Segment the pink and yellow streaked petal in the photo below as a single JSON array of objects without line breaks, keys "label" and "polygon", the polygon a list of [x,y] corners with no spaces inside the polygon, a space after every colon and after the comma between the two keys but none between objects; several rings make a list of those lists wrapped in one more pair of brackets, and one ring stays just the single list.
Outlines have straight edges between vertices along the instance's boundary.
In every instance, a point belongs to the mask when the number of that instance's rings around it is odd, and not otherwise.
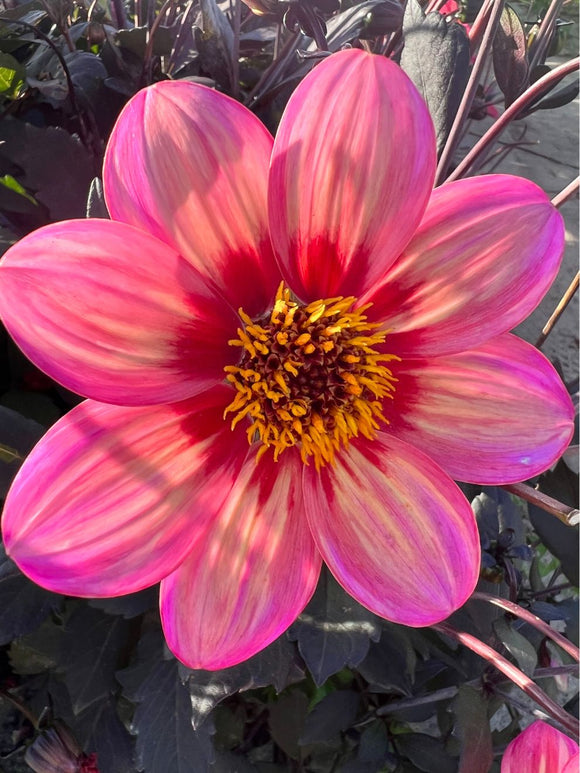
[{"label": "pink and yellow streaked petal", "polygon": [[312,539],[304,514],[300,482],[301,463],[296,453],[285,453],[277,464],[268,453],[257,464],[252,450],[220,514],[183,564],[161,583],[161,615],[166,638],[170,648],[179,659],[190,667],[212,670],[231,666],[248,658],[272,642],[293,622],[312,596],[320,573],[321,559]]},{"label": "pink and yellow streaked petal", "polygon": [[374,441],[353,441],[348,450],[338,455],[335,467],[325,467],[318,473],[311,467],[305,468],[303,481],[306,511],[313,534],[323,558],[338,581],[355,599],[375,613],[394,622],[412,626],[425,626],[441,621],[463,604],[473,591],[479,572],[480,547],[475,520],[469,504],[454,482],[431,460],[419,450],[385,433],[379,433]]},{"label": "pink and yellow streaked petal", "polygon": [[562,773],[577,773],[580,769],[580,752],[576,752],[573,756],[568,759],[562,770]]},{"label": "pink and yellow streaked petal", "polygon": [[369,314],[374,319],[385,320],[392,332],[389,341],[393,351],[404,356],[436,356],[458,352],[477,345],[516,326],[535,308],[556,276],[564,249],[564,228],[562,218],[542,190],[530,181],[506,175],[488,175],[449,183],[435,190],[425,215],[415,235],[400,258],[392,267],[381,286],[370,291],[360,302],[374,302]]},{"label": "pink and yellow streaked petal", "polygon": [[203,396],[168,406],[129,409],[86,400],[55,424],[30,454],[18,474],[8,496],[1,525],[7,553],[33,581],[53,591],[78,596],[109,596],[129,593],[154,584],[174,570],[193,547],[220,508],[236,478],[248,451],[245,437],[234,437],[221,418],[231,392],[221,385]]},{"label": "pink and yellow streaked petal", "polygon": [[164,243],[126,224],[101,219],[68,221],[52,224],[25,237],[7,252],[0,266],[0,315],[16,343],[39,368],[69,389],[96,400],[124,405],[144,405],[179,401],[201,392],[222,380],[224,365],[232,358],[228,338],[236,328],[237,316],[210,289],[191,265]]},{"label": "pink and yellow streaked petal", "polygon": [[435,142],[432,122],[424,103],[408,77],[391,61],[355,49],[334,54],[305,78],[291,97],[281,121],[274,144],[269,186],[269,210],[272,241],[285,277],[296,294],[306,301],[337,295],[360,295],[370,289],[382,276],[410,239],[424,212],[432,186],[435,166]]},{"label": "pink and yellow streaked petal", "polygon": [[137,93],[121,113],[108,144],[103,173],[106,202],[112,217],[140,227],[168,243],[190,261],[236,309],[241,304],[250,315],[263,311],[275,292],[279,279],[271,251],[267,221],[267,175],[273,139],[261,122],[238,102],[202,85],[176,81],[164,81]]},{"label": "pink and yellow streaked petal", "polygon": [[578,755],[579,748],[577,743],[560,731],[539,719],[523,731],[509,744],[503,756],[501,764],[501,773],[562,773],[571,758]]},{"label": "pink and yellow streaked petal", "polygon": [[570,398],[555,369],[538,350],[511,334],[503,334],[475,349],[463,353],[423,360],[405,360],[395,368],[398,380],[396,399],[385,403],[384,412],[390,423],[389,429],[399,438],[422,449],[456,480],[492,485],[521,481],[543,472],[564,452],[573,434],[574,409]]}]

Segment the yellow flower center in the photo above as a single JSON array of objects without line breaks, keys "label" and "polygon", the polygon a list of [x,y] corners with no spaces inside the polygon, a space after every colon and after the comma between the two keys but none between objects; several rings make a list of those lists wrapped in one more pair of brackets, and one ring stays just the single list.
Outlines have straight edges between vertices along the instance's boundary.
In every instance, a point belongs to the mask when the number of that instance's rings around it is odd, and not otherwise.
[{"label": "yellow flower center", "polygon": [[258,458],[271,447],[276,461],[285,449],[297,446],[305,464],[312,456],[317,469],[334,461],[335,453],[360,434],[372,440],[381,424],[388,423],[382,412],[383,399],[393,396],[395,379],[389,369],[382,363],[398,359],[395,355],[379,353],[375,347],[384,342],[387,333],[377,324],[368,322],[365,312],[371,304],[355,308],[356,297],[339,297],[319,300],[304,306],[294,301],[282,282],[278,290],[272,311],[254,321],[240,309],[239,313],[244,325],[229,344],[243,349],[239,364],[225,367],[226,379],[236,390],[236,395],[223,414],[234,413],[232,429],[246,416],[252,421],[247,430],[248,442],[262,442]]}]

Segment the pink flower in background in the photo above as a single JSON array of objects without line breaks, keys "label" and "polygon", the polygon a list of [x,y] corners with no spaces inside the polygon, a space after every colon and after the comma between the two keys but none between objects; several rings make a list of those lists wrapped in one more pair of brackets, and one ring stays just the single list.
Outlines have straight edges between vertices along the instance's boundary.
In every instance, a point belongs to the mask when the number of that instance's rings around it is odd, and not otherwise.
[{"label": "pink flower in background", "polygon": [[238,103],[201,85],[165,81],[138,93],[125,108],[111,136],[104,164],[105,193],[112,220],[69,221],[42,228],[12,247],[0,265],[0,311],[8,329],[28,357],[57,381],[89,398],[52,427],[23,465],[7,499],[2,525],[6,549],[26,574],[43,586],[59,592],[90,597],[129,593],[161,581],[161,616],[169,647],[188,666],[215,669],[239,662],[269,644],[291,624],[313,594],[323,559],[346,590],[375,613],[398,623],[423,627],[445,618],[469,597],[478,578],[479,537],[470,506],[451,478],[491,484],[521,481],[546,469],[565,449],[572,431],[572,404],[554,369],[537,350],[508,333],[538,304],[559,269],[564,237],[562,219],[541,190],[526,180],[505,176],[477,177],[432,189],[436,159],[433,126],[425,105],[404,72],[386,59],[351,49],[328,57],[298,86],[284,113],[275,142],[257,118]]},{"label": "pink flower in background", "polygon": [[466,23],[462,22],[458,16],[460,11],[460,7],[459,3],[454,0],[447,0],[438,10],[439,13],[444,16],[457,16],[457,22],[461,24],[465,29],[468,34],[471,29],[471,24]]},{"label": "pink flower in background", "polygon": [[539,720],[528,727],[509,744],[503,756],[501,766],[501,773],[578,773],[579,748],[577,743],[563,733],[543,721]]}]

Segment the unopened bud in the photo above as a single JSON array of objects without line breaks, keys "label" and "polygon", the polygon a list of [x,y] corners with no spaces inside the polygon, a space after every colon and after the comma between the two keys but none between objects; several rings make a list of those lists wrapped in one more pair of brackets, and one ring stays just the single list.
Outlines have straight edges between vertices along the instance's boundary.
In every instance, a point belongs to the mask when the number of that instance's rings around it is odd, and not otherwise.
[{"label": "unopened bud", "polygon": [[67,726],[56,719],[52,726],[41,732],[25,753],[25,761],[35,773],[95,773],[99,773],[96,760],[96,754],[86,755]]}]

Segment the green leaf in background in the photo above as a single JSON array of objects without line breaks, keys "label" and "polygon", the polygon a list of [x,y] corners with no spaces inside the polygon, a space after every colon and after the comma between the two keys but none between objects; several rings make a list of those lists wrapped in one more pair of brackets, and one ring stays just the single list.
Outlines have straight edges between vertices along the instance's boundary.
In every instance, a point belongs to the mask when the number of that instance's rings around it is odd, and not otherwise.
[{"label": "green leaf in background", "polygon": [[24,67],[16,58],[9,54],[5,53],[0,53],[0,94],[10,99],[16,98],[21,94],[25,87],[26,71]]},{"label": "green leaf in background", "polygon": [[15,178],[8,174],[4,174],[0,179],[0,183],[5,187],[24,197],[29,201],[36,206],[39,204],[36,201]]},{"label": "green leaf in background", "polygon": [[[560,521],[554,516],[546,512],[531,503],[528,507],[531,522],[542,542],[554,556],[560,560],[563,572],[573,585],[577,586],[579,582],[579,544],[578,539],[579,527],[570,527]],[[553,470],[549,470],[541,476],[539,483],[539,490],[544,493],[557,499],[572,507],[578,507],[578,476],[569,469],[561,460]]]},{"label": "green leaf in background", "polygon": [[192,720],[194,729],[200,727],[215,706],[227,697],[237,692],[272,685],[278,694],[289,685],[300,680],[305,675],[297,659],[295,646],[289,642],[286,636],[282,635],[265,649],[238,665],[215,671],[192,670],[180,665],[182,680],[188,685],[191,697]]},{"label": "green leaf in background", "polygon": [[369,651],[370,640],[376,642],[380,637],[380,626],[376,617],[346,594],[329,572],[323,569],[315,594],[304,611],[292,626],[289,633],[290,638],[297,641],[300,652],[317,686],[321,685],[331,676],[346,666],[357,667]]},{"label": "green leaf in background", "polygon": [[520,669],[529,676],[533,674],[538,661],[537,653],[531,643],[508,622],[505,616],[496,620],[494,624],[494,629],[497,636],[506,648],[515,659]]}]

